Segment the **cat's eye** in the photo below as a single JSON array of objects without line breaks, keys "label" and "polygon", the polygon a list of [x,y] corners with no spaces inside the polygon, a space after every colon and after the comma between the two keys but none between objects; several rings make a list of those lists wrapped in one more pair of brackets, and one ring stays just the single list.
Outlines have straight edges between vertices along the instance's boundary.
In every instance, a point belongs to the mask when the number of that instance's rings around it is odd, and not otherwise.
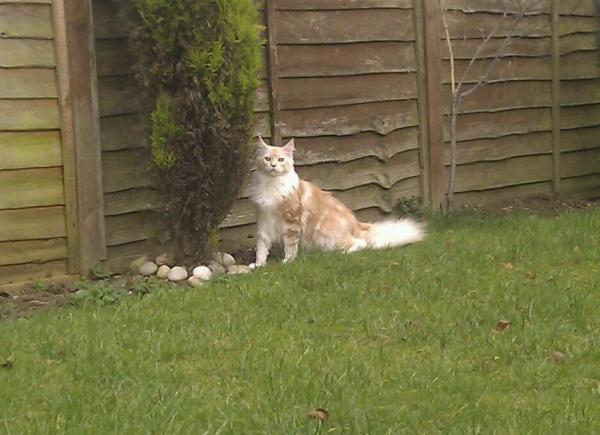
[{"label": "cat's eye", "polygon": [[285,159],[283,158],[279,158],[278,161],[280,162],[284,162]]},{"label": "cat's eye", "polygon": [[269,162],[270,160],[271,162],[271,157],[267,156],[266,155],[265,160]]}]

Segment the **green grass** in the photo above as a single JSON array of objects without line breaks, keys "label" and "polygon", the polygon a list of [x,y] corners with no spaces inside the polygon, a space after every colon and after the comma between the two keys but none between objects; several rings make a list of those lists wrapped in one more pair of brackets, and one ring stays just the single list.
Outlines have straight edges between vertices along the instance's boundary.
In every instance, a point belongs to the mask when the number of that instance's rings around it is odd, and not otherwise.
[{"label": "green grass", "polygon": [[[550,218],[527,216],[493,219],[466,216],[434,221],[427,242],[403,249],[347,255],[322,254],[306,255],[291,265],[272,265],[249,276],[221,279],[199,290],[158,288],[148,296],[127,298],[113,305],[90,304],[46,313],[0,325],[0,359],[10,359],[13,368],[0,368],[0,434],[75,433],[79,434],[142,433],[314,434],[319,433],[393,434],[406,433],[592,433],[600,431],[600,209]],[[332,419],[321,423],[305,415],[316,406],[328,409]],[[509,319],[513,326],[502,335],[491,332],[498,319]],[[567,355],[561,363],[550,359],[552,350]]]}]

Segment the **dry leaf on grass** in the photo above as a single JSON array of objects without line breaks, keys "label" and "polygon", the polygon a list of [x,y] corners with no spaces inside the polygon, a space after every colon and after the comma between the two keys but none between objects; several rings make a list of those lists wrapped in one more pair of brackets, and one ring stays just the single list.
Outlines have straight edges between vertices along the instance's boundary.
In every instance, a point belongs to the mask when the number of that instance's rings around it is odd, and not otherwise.
[{"label": "dry leaf on grass", "polygon": [[308,413],[309,417],[317,419],[322,421],[326,421],[329,420],[330,416],[327,410],[323,408],[317,408]]},{"label": "dry leaf on grass", "polygon": [[496,324],[493,330],[493,332],[498,333],[503,333],[507,331],[511,326],[511,322],[507,320],[499,320]]},{"label": "dry leaf on grass", "polygon": [[529,271],[526,274],[528,279],[533,280],[537,278],[537,274],[535,272]]},{"label": "dry leaf on grass", "polygon": [[564,353],[557,351],[552,351],[550,357],[551,355],[551,359],[556,362],[561,362],[565,359],[566,355]]},{"label": "dry leaf on grass", "polygon": [[514,268],[513,264],[510,262],[505,262],[507,263],[503,263],[502,265],[505,269],[509,270],[513,270]]}]

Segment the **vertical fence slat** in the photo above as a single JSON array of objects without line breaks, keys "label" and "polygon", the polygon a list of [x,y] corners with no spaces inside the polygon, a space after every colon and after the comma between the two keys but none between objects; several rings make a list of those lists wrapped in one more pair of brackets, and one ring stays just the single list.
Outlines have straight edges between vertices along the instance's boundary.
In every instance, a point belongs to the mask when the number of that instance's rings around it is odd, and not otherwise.
[{"label": "vertical fence slat", "polygon": [[66,105],[70,113],[72,126],[72,138],[75,150],[80,258],[80,273],[85,274],[106,257],[104,210],[98,101],[95,44],[91,0],[56,0],[63,2],[65,21],[57,24],[64,27],[68,52],[68,65],[61,73],[67,75],[69,90],[68,98],[62,99],[61,104],[64,110]]},{"label": "vertical fence slat", "polygon": [[552,36],[552,138],[553,160],[553,192],[556,196],[560,191],[560,183],[561,179],[560,172],[560,102],[561,98],[560,94],[561,90],[560,75],[560,35],[559,22],[560,18],[559,5],[559,0],[552,0],[551,10],[552,18],[552,24],[551,28]]},{"label": "vertical fence slat", "polygon": [[55,44],[57,71],[57,79],[59,91],[59,98],[61,109],[61,141],[63,172],[63,181],[65,193],[65,214],[67,234],[68,260],[68,273],[78,273],[80,269],[79,229],[78,220],[77,186],[74,130],[72,106],[68,103],[71,97],[69,66],[69,50],[65,25],[66,19],[64,2],[60,0],[52,1],[52,10],[55,32]]},{"label": "vertical fence slat", "polygon": [[441,58],[440,10],[438,1],[422,0],[416,2],[422,1],[423,31],[424,45],[423,43],[424,55],[426,90],[426,96],[427,134],[429,139],[427,160],[429,168],[429,206],[432,211],[440,211],[444,206],[444,157],[442,125],[443,120],[442,115]]},{"label": "vertical fence slat", "polygon": [[278,70],[277,34],[276,29],[276,0],[266,0],[268,37],[268,56],[267,75],[269,79],[269,91],[272,144],[278,146],[282,145],[280,118]]},{"label": "vertical fence slat", "polygon": [[415,35],[415,45],[417,64],[418,90],[419,124],[420,157],[421,187],[421,199],[424,204],[431,204],[430,192],[429,157],[429,133],[427,103],[426,99],[427,91],[426,71],[424,51],[424,18],[423,5],[420,0],[415,0],[414,5]]}]

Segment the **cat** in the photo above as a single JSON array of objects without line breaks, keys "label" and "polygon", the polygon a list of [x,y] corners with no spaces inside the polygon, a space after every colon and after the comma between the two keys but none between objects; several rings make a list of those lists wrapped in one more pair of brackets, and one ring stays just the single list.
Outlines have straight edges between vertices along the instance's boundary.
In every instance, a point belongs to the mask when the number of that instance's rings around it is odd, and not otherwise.
[{"label": "cat", "polygon": [[330,193],[324,191],[312,183],[300,179],[294,168],[294,154],[295,148],[293,138],[283,147],[268,146],[259,135],[256,159],[256,170],[249,188],[250,199],[257,207],[257,224],[256,261],[252,267],[265,266],[272,244],[282,244],[284,249],[284,263],[291,262],[296,258],[300,244],[305,249],[338,250],[348,253],[367,248],[376,249],[398,246],[415,243],[424,239],[425,233],[422,225],[410,219],[394,220],[371,224],[359,222],[352,211]]}]

